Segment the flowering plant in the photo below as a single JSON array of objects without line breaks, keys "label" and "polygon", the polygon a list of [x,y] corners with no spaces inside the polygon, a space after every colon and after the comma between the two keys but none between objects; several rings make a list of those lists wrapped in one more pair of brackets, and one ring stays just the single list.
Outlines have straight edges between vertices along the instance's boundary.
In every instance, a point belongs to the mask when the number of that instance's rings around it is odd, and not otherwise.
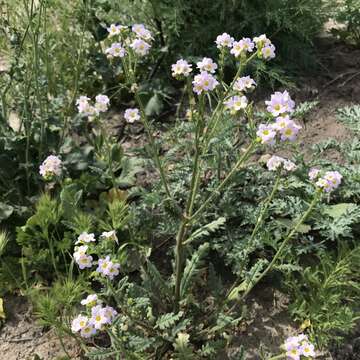
[{"label": "flowering plant", "polygon": [[[137,69],[141,66],[142,60],[151,50],[152,33],[143,25],[136,24],[130,28],[113,24],[108,28],[109,36],[105,52],[111,62],[120,61],[128,89],[134,93],[136,106],[126,109],[124,116],[127,123],[142,122],[146,131],[155,166],[158,171],[165,199],[164,203],[178,228],[175,240],[175,255],[173,273],[168,282],[149,258],[141,267],[142,281],[133,283],[122,268],[121,253],[130,242],[117,248],[118,235],[115,228],[108,228],[97,236],[89,230],[78,234],[73,256],[79,270],[103,285],[99,295],[92,294],[81,302],[89,309],[79,314],[72,321],[71,331],[83,341],[100,333],[106,333],[111,344],[110,348],[89,351],[89,357],[103,356],[119,352],[131,358],[135,349],[144,354],[170,353],[172,346],[178,358],[206,357],[207,351],[214,355],[231,341],[227,334],[239,323],[238,307],[252,290],[277,264],[285,249],[324,194],[334,190],[341,184],[342,176],[336,171],[325,172],[312,170],[309,175],[313,185],[313,199],[306,210],[297,220],[280,242],[274,255],[269,261],[264,261],[251,278],[238,277],[227,291],[221,291],[218,305],[205,312],[196,309],[198,295],[193,284],[203,266],[210,247],[209,242],[198,242],[202,236],[221,227],[225,220],[221,218],[199,228],[197,224],[202,224],[204,215],[221,193],[229,187],[235,176],[249,166],[249,161],[256,151],[267,149],[275,153],[278,148],[295,142],[302,127],[291,118],[295,108],[295,103],[287,91],[275,92],[266,103],[266,112],[261,123],[254,117],[250,95],[258,84],[246,73],[249,64],[256,58],[269,62],[275,55],[275,47],[265,35],[236,41],[226,33],[219,35],[215,42],[219,51],[219,61],[205,57],[194,66],[184,59],[178,60],[171,68],[172,76],[179,81],[184,81],[189,101],[188,117],[191,121],[191,168],[189,180],[183,184],[184,201],[176,195],[168,168],[160,157],[158,144],[153,135],[152,124],[146,113],[141,97],[141,87],[137,82]],[[246,118],[247,124],[243,127],[247,135],[246,148],[238,150],[228,171],[219,173],[217,185],[209,190],[207,196],[199,203],[203,174],[206,169],[206,159],[225,118],[233,123]],[[254,243],[265,216],[283,180],[297,169],[297,163],[274,154],[267,160],[268,171],[275,173],[276,180],[273,189],[261,209],[249,241],[249,247]],[[109,100],[105,95],[98,95],[93,106],[88,97],[80,97],[77,103],[79,112],[91,118],[96,118],[109,107]],[[223,79],[225,57],[232,57],[238,64],[237,71],[229,85]],[[108,304],[104,307],[98,303],[100,296]],[[300,351],[311,353],[311,345]]]}]

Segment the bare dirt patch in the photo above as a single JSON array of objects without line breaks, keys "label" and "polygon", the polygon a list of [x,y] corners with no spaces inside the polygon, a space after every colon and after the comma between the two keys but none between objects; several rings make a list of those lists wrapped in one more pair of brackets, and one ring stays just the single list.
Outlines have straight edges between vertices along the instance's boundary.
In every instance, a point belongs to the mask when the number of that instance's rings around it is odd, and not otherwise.
[{"label": "bare dirt patch", "polygon": [[[13,297],[5,299],[5,310],[7,318],[5,323],[0,330],[0,358],[8,360],[32,360],[36,358],[36,354],[42,360],[52,360],[64,358],[66,355],[56,334],[52,331],[45,331],[41,326],[37,325],[35,320],[31,314],[31,307],[25,299],[20,297]],[[79,350],[74,340],[65,337],[64,344],[66,350],[72,359],[78,359]]]}]

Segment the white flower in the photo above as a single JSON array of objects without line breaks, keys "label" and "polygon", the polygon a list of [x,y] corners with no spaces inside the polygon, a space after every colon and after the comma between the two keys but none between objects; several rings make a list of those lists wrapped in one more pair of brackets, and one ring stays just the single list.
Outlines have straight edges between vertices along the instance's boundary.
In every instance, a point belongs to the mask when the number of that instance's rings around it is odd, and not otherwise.
[{"label": "white flower", "polygon": [[188,77],[192,70],[192,65],[187,62],[186,60],[180,59],[174,64],[173,63],[171,67],[172,71],[172,76],[175,77],[179,77],[181,76]]},{"label": "white flower", "polygon": [[88,317],[82,315],[78,315],[77,317],[72,320],[71,329],[73,333],[75,333],[81,330],[88,325]]},{"label": "white flower", "polygon": [[261,53],[263,57],[265,60],[269,60],[275,58],[275,50],[276,50],[275,46],[272,44],[265,46],[261,49]]},{"label": "white flower", "polygon": [[151,47],[148,43],[141,39],[136,38],[131,44],[130,47],[133,49],[136,54],[140,56],[144,56],[148,54]]},{"label": "white flower", "polygon": [[90,324],[81,329],[80,335],[84,338],[89,338],[95,335],[96,334],[96,330],[93,325]]},{"label": "white flower", "polygon": [[140,114],[139,109],[135,108],[128,108],[130,109],[126,109],[124,116],[125,120],[129,123],[133,123],[138,120],[140,120]]},{"label": "white flower", "polygon": [[216,73],[215,72],[218,67],[216,63],[210,58],[204,57],[201,61],[197,63],[197,68],[201,70],[199,71],[204,71],[212,73]]},{"label": "white flower", "polygon": [[229,35],[230,34],[224,33],[222,35],[218,35],[216,40],[215,43],[217,44],[217,48],[222,48],[226,47],[231,48],[234,41],[234,38]]},{"label": "white flower", "polygon": [[275,155],[273,155],[267,162],[267,164],[268,170],[273,171],[275,171],[282,167],[284,169],[290,172],[290,171],[294,171],[296,168],[296,164],[291,161]]},{"label": "white flower", "polygon": [[248,103],[248,99],[244,96],[233,96],[224,102],[225,106],[230,112],[234,113],[242,109],[244,109],[247,107]]},{"label": "white flower", "polygon": [[202,71],[202,72],[194,77],[193,84],[193,91],[199,95],[203,92],[210,91],[214,90],[215,88],[219,83],[214,76],[205,71]]},{"label": "white flower", "polygon": [[39,171],[40,175],[46,179],[50,179],[55,176],[60,176],[62,172],[62,162],[60,158],[58,156],[50,155],[44,161],[40,166],[40,170]]},{"label": "white flower", "polygon": [[107,28],[107,30],[109,33],[109,37],[116,36],[114,35],[119,35],[122,30],[128,28],[125,26],[113,24],[111,24],[110,27]]},{"label": "white flower", "polygon": [[108,97],[105,95],[99,94],[101,95],[97,95],[95,99],[95,106],[96,110],[100,113],[101,112],[106,112],[108,109],[110,101]]},{"label": "white flower", "polygon": [[237,79],[233,86],[233,89],[240,92],[249,91],[253,90],[257,84],[256,83],[250,76],[247,76]]},{"label": "white flower", "polygon": [[110,230],[112,231],[104,232],[101,234],[101,238],[107,239],[108,240],[112,240],[118,243],[118,239],[116,233],[116,231],[114,230]]},{"label": "white flower", "polygon": [[75,253],[74,252],[74,257],[76,262],[81,270],[83,269],[92,267],[93,263],[93,259],[91,255],[75,255]]},{"label": "white flower", "polygon": [[132,31],[140,38],[145,40],[148,41],[152,40],[152,36],[150,31],[143,25],[145,24],[134,24],[132,27]]},{"label": "white flower", "polygon": [[85,243],[94,242],[96,241],[95,236],[93,233],[82,232],[78,237],[78,241],[77,239],[76,245],[78,243]]},{"label": "white flower", "polygon": [[126,53],[125,49],[122,45],[121,43],[113,43],[109,49],[108,47],[105,51],[106,54],[111,57],[124,57]]},{"label": "white flower", "polygon": [[101,302],[98,298],[97,294],[89,294],[85,299],[81,300],[81,305],[88,306],[92,307],[93,306],[97,304],[100,304]]}]

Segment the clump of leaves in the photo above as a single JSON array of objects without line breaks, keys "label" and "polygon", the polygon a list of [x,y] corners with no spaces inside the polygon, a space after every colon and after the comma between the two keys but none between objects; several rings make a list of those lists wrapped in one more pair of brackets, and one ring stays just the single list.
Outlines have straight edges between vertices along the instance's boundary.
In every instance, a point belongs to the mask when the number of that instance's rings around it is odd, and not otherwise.
[{"label": "clump of leaves", "polygon": [[352,248],[345,246],[340,247],[340,251],[337,255],[329,252],[323,252],[318,255],[318,259],[319,264],[306,267],[297,277],[291,277],[287,283],[289,289],[290,289],[293,301],[289,308],[292,315],[298,320],[303,322],[308,320],[311,331],[321,345],[325,346],[331,341],[335,340],[339,341],[343,336],[347,334],[353,329],[360,317],[359,307],[355,305],[360,299],[359,279],[360,269],[360,246],[357,245]]}]

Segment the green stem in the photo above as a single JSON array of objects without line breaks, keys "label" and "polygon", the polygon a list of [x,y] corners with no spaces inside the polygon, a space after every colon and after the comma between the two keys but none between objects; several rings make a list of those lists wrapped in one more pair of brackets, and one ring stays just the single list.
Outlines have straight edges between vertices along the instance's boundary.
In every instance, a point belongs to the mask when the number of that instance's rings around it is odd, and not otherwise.
[{"label": "green stem", "polygon": [[281,255],[284,249],[293,236],[297,233],[299,228],[304,222],[308,217],[319,200],[321,193],[320,189],[315,195],[306,212],[302,216],[292,230],[288,234],[284,240],[270,263],[262,273],[255,281],[250,284],[248,288],[243,295],[242,299],[246,298],[246,297],[255,285],[261,281],[272,269]]},{"label": "green stem", "polygon": [[184,215],[180,225],[178,233],[176,237],[175,262],[175,287],[174,310],[176,313],[179,309],[180,293],[180,288],[184,265],[183,256],[184,241],[186,234],[189,218],[192,213],[194,204],[199,182],[200,173],[199,169],[200,149],[200,135],[202,131],[202,126],[204,119],[204,98],[202,97],[199,117],[197,120],[195,138],[195,154],[191,179],[190,190],[187,201]]},{"label": "green stem", "polygon": [[202,213],[213,200],[218,196],[220,192],[224,187],[230,181],[233,176],[240,168],[243,164],[248,158],[252,152],[256,145],[256,141],[252,141],[252,142],[248,147],[240,158],[233,167],[232,169],[225,178],[217,187],[217,188],[213,190],[209,197],[207,199],[200,207],[191,217],[189,221],[192,222],[199,217]]},{"label": "green stem", "polygon": [[[256,223],[248,243],[248,248],[251,248],[256,235],[263,221],[269,207],[272,201],[279,186],[281,178],[281,174],[279,172],[275,182],[275,183],[271,192],[264,204],[259,215]],[[225,300],[222,305],[225,305],[229,296],[234,289],[239,285],[239,281],[237,280],[236,280],[227,293]],[[244,265],[241,266],[240,273],[241,273]]]},{"label": "green stem", "polygon": [[273,360],[282,359],[286,358],[286,354],[282,354],[275,356],[268,359],[269,360]]},{"label": "green stem", "polygon": [[280,182],[281,178],[281,174],[279,173],[277,177],[271,193],[265,202],[263,207],[260,213],[255,226],[252,233],[249,242],[251,248],[251,246],[253,241],[263,221],[268,209],[270,204],[273,199],[275,194],[278,189]]}]

